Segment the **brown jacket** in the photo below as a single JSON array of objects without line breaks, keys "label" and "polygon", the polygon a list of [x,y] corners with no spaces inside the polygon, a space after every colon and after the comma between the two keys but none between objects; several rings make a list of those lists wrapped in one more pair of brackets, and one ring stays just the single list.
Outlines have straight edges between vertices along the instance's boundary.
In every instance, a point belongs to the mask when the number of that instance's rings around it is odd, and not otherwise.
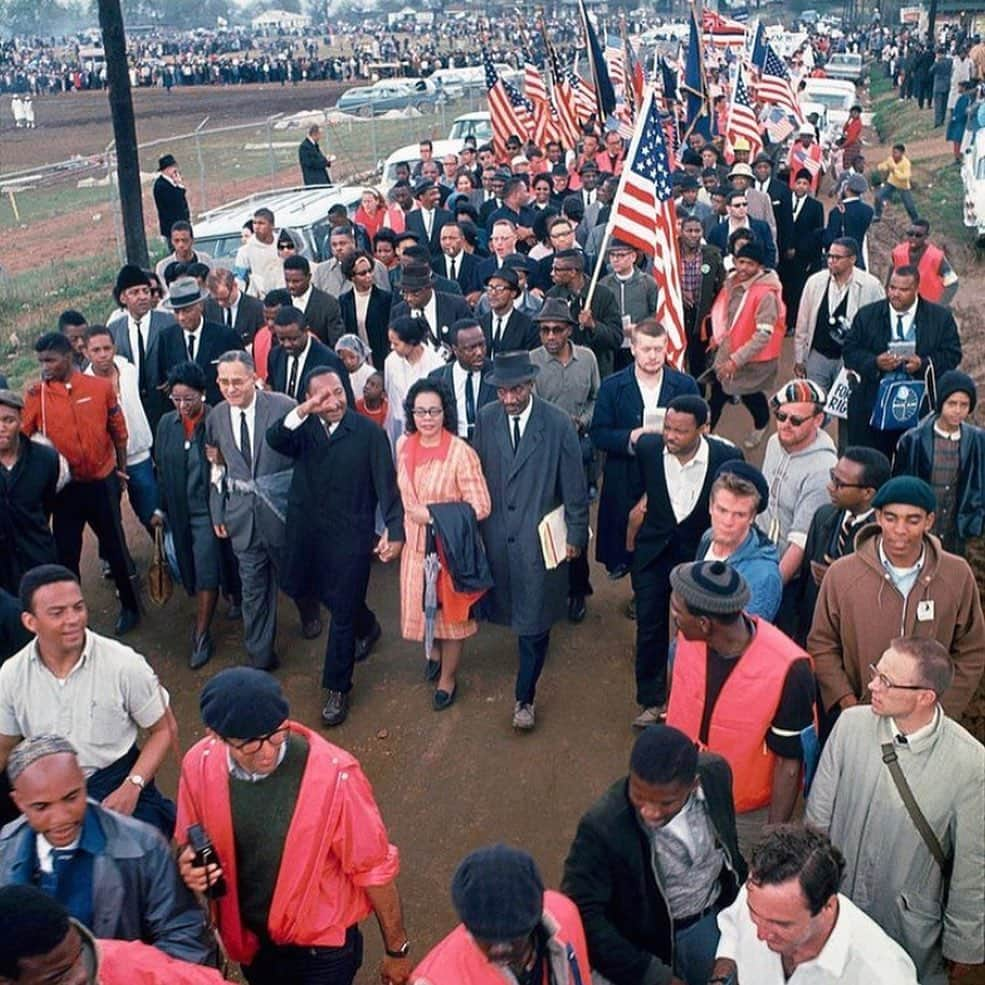
[{"label": "brown jacket", "polygon": [[[925,536],[926,560],[910,595],[904,600],[882,565],[878,551],[880,529],[872,523],[857,533],[855,553],[835,561],[823,578],[806,649],[814,659],[815,671],[824,707],[829,710],[844,696],[853,695],[861,701],[867,700],[868,664],[877,662],[893,639],[903,636],[934,637],[947,647],[956,667],[953,684],[940,699],[946,713],[956,720],[966,708],[985,670],[985,621],[974,575],[964,558],[945,552],[936,536]],[[923,606],[924,620],[917,617],[920,602],[933,604]]]}]

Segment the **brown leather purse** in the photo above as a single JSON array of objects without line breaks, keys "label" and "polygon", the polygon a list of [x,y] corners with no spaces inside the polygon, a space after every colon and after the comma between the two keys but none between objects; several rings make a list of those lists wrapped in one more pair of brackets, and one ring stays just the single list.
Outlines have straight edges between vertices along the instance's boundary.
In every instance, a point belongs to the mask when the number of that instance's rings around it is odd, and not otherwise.
[{"label": "brown leather purse", "polygon": [[164,549],[164,532],[163,527],[157,525],[154,529],[154,550],[148,573],[148,594],[152,603],[159,607],[163,607],[171,598],[173,591],[173,582]]}]

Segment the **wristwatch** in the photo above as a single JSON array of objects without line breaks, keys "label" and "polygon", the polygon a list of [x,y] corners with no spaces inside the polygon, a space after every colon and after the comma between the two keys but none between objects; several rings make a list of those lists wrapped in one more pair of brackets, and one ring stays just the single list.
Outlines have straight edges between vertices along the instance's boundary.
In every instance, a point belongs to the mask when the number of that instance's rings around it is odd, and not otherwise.
[{"label": "wristwatch", "polygon": [[142,790],[145,788],[145,779],[140,775],[135,773],[130,775],[125,779]]},{"label": "wristwatch", "polygon": [[410,942],[408,938],[399,948],[392,950],[389,948],[385,948],[386,955],[391,958],[405,958],[409,954],[410,948]]}]

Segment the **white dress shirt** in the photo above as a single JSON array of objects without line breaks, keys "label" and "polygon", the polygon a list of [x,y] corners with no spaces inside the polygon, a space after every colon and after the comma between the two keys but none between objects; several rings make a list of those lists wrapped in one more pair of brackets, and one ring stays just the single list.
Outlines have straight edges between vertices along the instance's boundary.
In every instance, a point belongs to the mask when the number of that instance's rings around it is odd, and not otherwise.
[{"label": "white dress shirt", "polygon": [[251,455],[255,446],[255,425],[256,399],[255,395],[247,408],[240,408],[229,405],[233,438],[234,443],[238,450],[242,451],[240,443],[241,415],[245,413],[248,432],[250,437]]},{"label": "white dress shirt", "polygon": [[781,957],[758,939],[756,927],[749,913],[746,888],[742,887],[733,904],[719,914],[718,921],[721,934],[715,958],[729,958],[737,964],[739,982],[757,985],[917,985],[915,969],[909,957],[877,924],[842,894],[838,894],[839,911],[834,928],[819,954],[813,959],[798,966],[789,978],[784,973]]},{"label": "white dress shirt", "polygon": [[306,310],[312,290],[313,285],[309,283],[309,286],[305,293],[299,296],[292,296],[292,306],[303,313]]},{"label": "white dress shirt", "polygon": [[912,328],[918,302],[914,301],[913,305],[904,311],[896,311],[891,305],[889,309],[890,319],[890,344],[899,340],[898,323],[900,318],[902,319],[903,337],[904,341],[911,341],[915,339],[915,334],[912,333]]},{"label": "white dress shirt", "polygon": [[689,515],[698,499],[707,472],[709,457],[709,449],[705,437],[700,437],[698,450],[688,462],[682,465],[677,458],[665,447],[663,453],[663,462],[665,481],[675,518],[679,524]]},{"label": "white dress shirt", "polygon": [[519,420],[519,429],[521,441],[526,429],[531,413],[535,397],[532,395],[524,411],[516,417],[507,414],[508,429],[511,446],[513,441],[514,425],[514,420]]},{"label": "white dress shirt", "polygon": [[468,425],[466,409],[466,384],[468,376],[472,376],[473,389],[475,404],[475,414],[477,419],[479,407],[478,398],[482,375],[480,371],[466,371],[457,360],[453,363],[452,375],[458,422],[458,435],[463,438],[468,438]]},{"label": "white dress shirt", "polygon": [[[291,379],[292,372],[295,362],[297,362],[296,387],[300,389],[304,374],[307,357],[310,353],[312,347],[311,342],[311,337],[309,333],[306,338],[306,343],[302,352],[296,356],[288,354],[287,358],[286,371],[284,382],[286,392]],[[288,395],[300,401],[298,393],[289,393]]]},{"label": "white dress shirt", "polygon": [[[40,833],[36,833],[36,851],[39,868],[44,874],[51,874],[53,870],[53,852],[57,849]],[[69,844],[58,849],[61,852],[74,852],[79,846],[81,839],[81,835]]]}]

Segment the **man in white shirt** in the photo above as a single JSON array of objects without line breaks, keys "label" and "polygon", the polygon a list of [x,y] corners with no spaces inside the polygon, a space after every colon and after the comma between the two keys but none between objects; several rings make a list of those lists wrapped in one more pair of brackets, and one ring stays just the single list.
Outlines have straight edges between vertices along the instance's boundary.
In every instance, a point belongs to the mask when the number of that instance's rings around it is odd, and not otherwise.
[{"label": "man in white shirt", "polygon": [[285,287],[282,262],[278,253],[274,230],[274,213],[266,208],[258,208],[253,217],[254,235],[238,250],[234,263],[234,272],[242,285],[251,296],[263,298],[268,291]]},{"label": "man in white shirt", "polygon": [[825,835],[796,825],[784,825],[774,828],[753,851],[748,880],[733,904],[718,916],[720,935],[715,964],[707,985],[731,985],[735,983],[767,985],[917,985],[916,971],[906,952],[838,890],[845,869],[844,857]]}]

